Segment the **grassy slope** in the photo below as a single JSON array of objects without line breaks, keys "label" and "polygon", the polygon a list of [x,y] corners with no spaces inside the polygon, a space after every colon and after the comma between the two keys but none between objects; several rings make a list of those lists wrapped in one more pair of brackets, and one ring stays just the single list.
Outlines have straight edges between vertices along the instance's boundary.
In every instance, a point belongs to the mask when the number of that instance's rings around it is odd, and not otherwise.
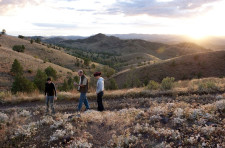
[{"label": "grassy slope", "polygon": [[190,79],[196,77],[220,77],[225,76],[225,51],[214,51],[216,52],[211,52],[194,54],[190,55],[182,56],[177,58],[166,60],[162,62],[156,64],[144,66],[131,70],[125,70],[125,71],[118,74],[113,77],[117,82],[120,88],[121,87],[128,81],[129,82],[133,78],[138,79],[142,81],[142,82],[151,80],[160,81],[167,76],[176,78],[176,80],[185,79]]},{"label": "grassy slope", "polygon": [[77,70],[80,68],[75,66],[76,59],[77,58],[68,54],[67,54],[63,51],[56,50],[52,48],[47,48],[46,46],[39,44],[35,43],[31,44],[30,43],[29,41],[23,39],[19,39],[19,38],[6,35],[4,35],[0,37],[0,44],[2,47],[6,47],[12,49],[13,46],[16,45],[24,45],[26,49],[25,48],[25,53],[33,56],[50,62],[72,70]]},{"label": "grassy slope", "polygon": [[[0,58],[0,89],[5,89],[5,88],[9,89],[13,80],[12,76],[9,73],[11,68],[12,62],[13,64],[14,59],[18,59],[19,61],[22,65],[24,67],[25,75],[29,77],[33,77],[38,69],[42,69],[42,70],[49,66],[52,66],[57,72],[59,76],[63,76],[58,80],[59,82],[61,81],[67,76],[69,72],[75,75],[75,73],[71,70],[57,65],[49,62],[44,63],[43,60],[35,58],[32,56],[28,55],[24,53],[19,53],[8,48],[2,47],[0,47],[0,53],[1,51]],[[28,74],[27,71],[28,70],[32,70],[32,74]]]}]

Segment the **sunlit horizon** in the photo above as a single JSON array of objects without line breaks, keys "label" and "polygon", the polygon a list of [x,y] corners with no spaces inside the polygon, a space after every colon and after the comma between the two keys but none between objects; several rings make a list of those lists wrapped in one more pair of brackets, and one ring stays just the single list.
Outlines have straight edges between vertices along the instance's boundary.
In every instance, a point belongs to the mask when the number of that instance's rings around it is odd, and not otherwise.
[{"label": "sunlit horizon", "polygon": [[138,1],[132,0],[128,2],[120,0],[111,0],[107,1],[99,0],[57,0],[29,0],[20,0],[17,2],[2,0],[0,0],[0,29],[6,29],[7,34],[17,36],[17,35],[32,36],[91,36],[99,33],[108,34],[149,34],[172,35],[184,35],[193,39],[194,40],[201,40],[210,37],[225,37],[225,32],[224,28],[225,24],[225,20],[223,19],[225,2],[224,0],[210,0],[204,2],[200,0],[180,2],[179,0],[156,0],[150,1],[142,0]]}]

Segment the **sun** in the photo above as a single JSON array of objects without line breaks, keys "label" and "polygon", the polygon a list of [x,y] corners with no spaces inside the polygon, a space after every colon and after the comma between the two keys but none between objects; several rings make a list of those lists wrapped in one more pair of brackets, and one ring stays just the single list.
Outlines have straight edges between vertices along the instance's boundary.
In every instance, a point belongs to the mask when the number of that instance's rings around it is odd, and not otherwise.
[{"label": "sun", "polygon": [[195,40],[202,40],[206,38],[207,37],[209,36],[205,33],[197,32],[191,32],[187,34],[189,37]]}]

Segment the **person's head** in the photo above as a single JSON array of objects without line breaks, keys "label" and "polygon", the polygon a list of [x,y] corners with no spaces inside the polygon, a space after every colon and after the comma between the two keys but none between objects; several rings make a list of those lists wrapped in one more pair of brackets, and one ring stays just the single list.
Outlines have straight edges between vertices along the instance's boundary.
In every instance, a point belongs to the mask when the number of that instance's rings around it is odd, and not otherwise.
[{"label": "person's head", "polygon": [[101,72],[95,72],[94,75],[94,77],[98,79],[99,78],[101,77]]},{"label": "person's head", "polygon": [[83,70],[79,70],[78,73],[79,76],[85,75],[84,74]]},{"label": "person's head", "polygon": [[49,85],[52,81],[52,80],[49,76],[47,79],[47,83],[49,83]]}]

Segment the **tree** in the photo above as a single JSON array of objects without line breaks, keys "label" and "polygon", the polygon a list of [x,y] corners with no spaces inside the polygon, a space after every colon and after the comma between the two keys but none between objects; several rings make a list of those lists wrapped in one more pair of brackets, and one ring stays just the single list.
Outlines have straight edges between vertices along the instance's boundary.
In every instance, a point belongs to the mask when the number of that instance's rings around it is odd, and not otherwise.
[{"label": "tree", "polygon": [[33,39],[32,40],[31,38],[30,43],[33,44]]},{"label": "tree", "polygon": [[2,35],[5,35],[6,34],[6,30],[4,28],[2,31]]},{"label": "tree", "polygon": [[118,89],[118,86],[115,80],[114,79],[110,79],[110,83],[108,89],[113,90],[114,90]]},{"label": "tree", "polygon": [[91,67],[93,69],[95,69],[96,65],[95,67],[95,64],[92,64]]},{"label": "tree", "polygon": [[40,43],[41,42],[40,38],[36,38],[35,41],[36,43]]},{"label": "tree", "polygon": [[12,49],[15,51],[20,52],[24,52],[25,48],[25,46],[23,45],[14,45]]},{"label": "tree", "polygon": [[68,84],[69,90],[72,90],[74,87],[73,82],[74,84],[74,80],[70,77],[69,77],[67,82]]},{"label": "tree", "polygon": [[57,71],[50,66],[45,69],[45,74],[46,72],[47,76],[52,77],[55,79],[57,79]]},{"label": "tree", "polygon": [[79,77],[78,76],[74,76],[74,82],[78,83],[79,81]]},{"label": "tree", "polygon": [[47,77],[46,73],[39,69],[38,68],[36,75],[34,79],[34,83],[37,87],[39,90],[39,91],[44,92],[45,86],[46,81]]},{"label": "tree", "polygon": [[61,91],[68,91],[69,90],[69,86],[66,80],[64,80],[64,82],[60,88]]},{"label": "tree", "polygon": [[115,70],[114,69],[109,67],[110,66],[104,66],[103,68],[103,72],[106,77],[108,78],[114,74],[115,72]]},{"label": "tree", "polygon": [[12,65],[12,67],[10,71],[13,75],[23,75],[23,68],[17,59],[15,59]]},{"label": "tree", "polygon": [[89,60],[91,59],[85,58],[84,60],[84,64],[85,66],[89,66],[91,61]]},{"label": "tree", "polygon": [[24,39],[24,36],[22,35],[18,35],[18,38]]},{"label": "tree", "polygon": [[22,75],[16,75],[14,79],[14,80],[11,90],[13,94],[14,92],[14,94],[18,92],[25,92],[29,93],[33,92],[36,88],[33,82],[32,82],[27,79]]}]

